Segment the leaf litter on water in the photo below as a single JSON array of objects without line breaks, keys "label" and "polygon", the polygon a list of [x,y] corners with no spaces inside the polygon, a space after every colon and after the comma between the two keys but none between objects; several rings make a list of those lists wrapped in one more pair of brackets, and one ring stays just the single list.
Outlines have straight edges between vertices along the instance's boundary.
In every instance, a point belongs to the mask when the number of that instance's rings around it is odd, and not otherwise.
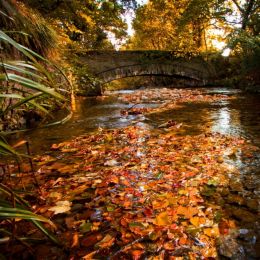
[{"label": "leaf litter on water", "polygon": [[[43,185],[47,195],[56,192],[62,200],[56,202],[56,206],[49,207],[56,214],[65,213],[69,216],[76,214],[75,225],[68,227],[66,232],[74,232],[71,243],[73,250],[78,250],[75,254],[86,259],[94,259],[102,254],[128,256],[138,259],[144,255],[160,255],[161,250],[165,251],[168,256],[180,255],[192,257],[217,257],[216,239],[222,231],[221,221],[225,221],[225,213],[220,214],[223,210],[220,205],[213,205],[206,200],[207,196],[215,196],[231,183],[228,174],[237,171],[218,159],[228,148],[233,147],[240,149],[251,146],[239,138],[215,134],[204,134],[196,136],[177,136],[174,131],[170,132],[160,131],[152,134],[147,130],[134,126],[128,128],[113,130],[102,130],[91,136],[80,136],[70,142],[66,142],[66,147],[70,152],[64,152],[61,162],[49,162],[47,166],[41,162],[40,166],[45,174],[57,172],[57,179],[61,172],[57,167],[57,163],[62,163],[62,168],[69,157],[68,167],[75,169],[54,186],[50,186],[51,179]],[[90,247],[83,241],[97,232],[99,239],[94,241]],[[81,205],[78,210],[73,211],[73,205]],[[231,230],[236,227],[228,224],[226,230]],[[58,149],[63,149],[63,145],[57,145]],[[142,152],[143,156],[139,156],[136,151]],[[135,246],[136,239],[141,246]],[[71,153],[70,147],[77,148]],[[121,252],[119,248],[127,247]],[[214,217],[219,214],[219,220]],[[83,154],[84,149],[89,152]],[[151,234],[161,234],[156,236]]]},{"label": "leaf litter on water", "polygon": [[[229,199],[238,203],[244,203],[243,198],[237,193],[243,191],[239,170],[225,159],[230,156],[251,159],[259,150],[244,139],[215,133],[206,133],[198,135],[188,136],[178,135],[179,128],[170,128],[166,131],[164,127],[152,132],[137,126],[132,126],[124,128],[108,130],[100,129],[91,135],[82,135],[73,140],[53,145],[52,149],[59,154],[59,158],[47,156],[37,157],[38,165],[38,178],[42,185],[41,205],[36,205],[37,210],[53,218],[60,226],[60,236],[70,250],[72,258],[97,259],[108,257],[112,259],[140,259],[144,257],[148,259],[158,259],[184,257],[190,259],[217,258],[217,242],[220,237],[228,235],[237,229],[237,223],[232,212],[237,212],[241,218],[255,218],[244,211],[231,210],[227,212],[223,206]],[[199,95],[195,96],[187,95],[183,92],[182,98],[191,101],[195,99],[203,101]],[[125,96],[125,102],[139,101],[137,96]],[[172,109],[170,102],[159,109]],[[223,98],[218,96],[206,98],[212,100]],[[173,92],[163,95],[176,95]],[[233,197],[230,198],[230,192],[234,192]],[[253,202],[249,205],[254,206]]]}]

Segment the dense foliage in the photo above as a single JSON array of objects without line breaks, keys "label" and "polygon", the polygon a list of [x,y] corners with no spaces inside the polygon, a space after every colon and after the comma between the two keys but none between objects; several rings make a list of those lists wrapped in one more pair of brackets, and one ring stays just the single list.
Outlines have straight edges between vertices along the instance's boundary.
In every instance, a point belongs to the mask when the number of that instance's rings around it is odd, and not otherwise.
[{"label": "dense foliage", "polygon": [[241,1],[233,0],[225,1],[219,0],[203,1],[193,0],[189,2],[182,16],[181,21],[181,25],[184,26],[190,23],[195,19],[202,19],[207,21],[212,24],[212,29],[219,29],[223,30],[223,35],[222,39],[227,41],[231,48],[239,47],[246,51],[251,48],[255,49],[257,44],[259,49],[259,33],[260,29],[259,24],[259,7],[260,9],[259,1],[254,0],[246,1]]},{"label": "dense foliage", "polygon": [[[57,35],[55,31],[43,17],[36,11],[29,8],[23,4],[15,1],[10,1],[0,0],[0,28],[17,42],[34,51],[42,55],[46,56],[50,50],[57,47],[58,39]],[[17,52],[10,45],[1,43],[4,48],[4,52],[1,52],[2,56],[11,57],[17,56]]]},{"label": "dense foliage", "polygon": [[133,24],[135,31],[134,37],[130,41],[129,48],[154,49],[166,49],[186,51],[194,50],[203,51],[212,46],[212,40],[225,41],[230,47],[235,48],[249,49],[259,47],[259,2],[255,0],[246,1],[228,0],[230,1],[216,0],[195,0],[189,1],[185,0],[177,1],[173,1],[159,0],[161,1],[150,0],[147,4],[138,8],[136,13],[136,17]]},{"label": "dense foliage", "polygon": [[135,33],[129,44],[130,48],[137,49],[175,50],[182,51],[197,51],[202,50],[205,44],[204,26],[204,21],[200,19],[195,19],[187,28],[180,30],[178,28],[178,22],[181,18],[186,6],[189,1],[168,1],[162,0],[158,1],[152,0],[145,5],[138,8],[136,12],[136,17],[133,23],[133,26]]},{"label": "dense foliage", "polygon": [[126,36],[126,32],[127,26],[122,17],[127,8],[135,8],[135,0],[130,0],[120,1],[116,0],[102,1],[85,0],[67,1],[44,1],[26,0],[25,2],[35,9],[37,9],[45,18],[50,19],[51,23],[55,26],[58,31],[62,32],[67,41],[79,42],[83,44],[85,48],[113,48],[113,47],[108,39],[111,35],[118,39]]}]

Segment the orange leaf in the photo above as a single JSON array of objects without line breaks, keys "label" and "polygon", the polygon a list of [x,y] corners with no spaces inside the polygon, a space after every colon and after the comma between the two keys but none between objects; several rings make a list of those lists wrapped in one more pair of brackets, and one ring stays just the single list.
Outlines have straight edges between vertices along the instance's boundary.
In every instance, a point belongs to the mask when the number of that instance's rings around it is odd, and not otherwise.
[{"label": "orange leaf", "polygon": [[140,259],[144,252],[144,250],[133,250],[131,253],[133,257],[134,260],[136,260]]},{"label": "orange leaf", "polygon": [[95,259],[94,256],[97,252],[98,251],[93,251],[95,252],[92,252],[82,257],[83,260],[90,260]]},{"label": "orange leaf", "polygon": [[198,213],[198,209],[195,207],[187,207],[179,206],[177,209],[177,213],[178,215],[182,215],[186,218],[189,219]]},{"label": "orange leaf", "polygon": [[125,200],[123,203],[123,207],[128,209],[132,207],[132,202],[128,200]]},{"label": "orange leaf", "polygon": [[179,245],[187,245],[188,243],[188,242],[187,238],[183,237],[182,236],[179,240]]},{"label": "orange leaf", "polygon": [[175,249],[174,243],[171,241],[164,243],[163,247],[164,247],[165,250],[170,250],[170,251]]},{"label": "orange leaf", "polygon": [[154,209],[163,209],[167,207],[168,207],[169,203],[169,201],[167,200],[162,201],[160,200],[156,200],[152,202],[153,208]]},{"label": "orange leaf", "polygon": [[73,236],[71,248],[76,247],[80,246],[79,245],[79,237],[78,233],[75,233]]}]

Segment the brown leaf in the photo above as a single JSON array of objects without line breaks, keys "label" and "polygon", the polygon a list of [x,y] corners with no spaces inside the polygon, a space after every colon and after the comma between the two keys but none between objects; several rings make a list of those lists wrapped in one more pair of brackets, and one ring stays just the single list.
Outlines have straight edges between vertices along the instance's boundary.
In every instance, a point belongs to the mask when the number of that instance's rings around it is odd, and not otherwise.
[{"label": "brown leaf", "polygon": [[100,248],[111,247],[113,244],[115,240],[115,237],[111,236],[113,235],[107,234],[101,241],[96,244],[96,246]]},{"label": "brown leaf", "polygon": [[88,236],[85,236],[81,241],[81,246],[85,247],[87,247],[85,248],[90,247],[94,245],[99,241],[102,239],[102,235],[99,233],[95,233]]},{"label": "brown leaf", "polygon": [[73,216],[69,216],[71,217],[66,217],[65,220],[66,225],[68,229],[71,229],[75,227],[75,220]]}]

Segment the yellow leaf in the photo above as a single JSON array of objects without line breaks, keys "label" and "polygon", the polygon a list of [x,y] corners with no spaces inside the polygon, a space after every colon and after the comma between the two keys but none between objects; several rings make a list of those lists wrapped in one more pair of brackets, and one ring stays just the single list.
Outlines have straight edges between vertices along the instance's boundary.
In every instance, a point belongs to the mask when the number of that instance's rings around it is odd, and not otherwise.
[{"label": "yellow leaf", "polygon": [[218,255],[218,254],[215,247],[207,247],[201,250],[202,255],[206,258],[211,258],[216,259]]},{"label": "yellow leaf", "polygon": [[205,224],[206,220],[205,222],[205,218],[201,217],[194,217],[190,218],[190,220],[191,224],[195,226],[195,227],[199,227],[201,225]]},{"label": "yellow leaf", "polygon": [[219,228],[216,226],[215,226],[211,228],[205,228],[203,232],[204,232],[204,234],[210,237],[218,237],[220,233],[219,232]]},{"label": "yellow leaf", "polygon": [[79,148],[62,148],[61,151],[65,153],[70,153],[75,152],[79,150]]},{"label": "yellow leaf", "polygon": [[54,206],[50,208],[49,207],[49,211],[53,211],[55,215],[56,214],[64,213],[70,210],[71,209],[71,205],[72,203],[68,201],[58,201],[57,203],[56,201],[56,206]]},{"label": "yellow leaf", "polygon": [[178,194],[183,195],[188,195],[189,193],[189,191],[187,190],[181,189],[183,190],[179,190]]},{"label": "yellow leaf", "polygon": [[191,224],[195,226],[196,227],[200,226],[199,225],[199,217],[192,217],[190,220]]},{"label": "yellow leaf", "polygon": [[156,217],[155,224],[161,226],[167,225],[171,224],[169,220],[169,218],[167,212],[163,212],[161,213]]}]

